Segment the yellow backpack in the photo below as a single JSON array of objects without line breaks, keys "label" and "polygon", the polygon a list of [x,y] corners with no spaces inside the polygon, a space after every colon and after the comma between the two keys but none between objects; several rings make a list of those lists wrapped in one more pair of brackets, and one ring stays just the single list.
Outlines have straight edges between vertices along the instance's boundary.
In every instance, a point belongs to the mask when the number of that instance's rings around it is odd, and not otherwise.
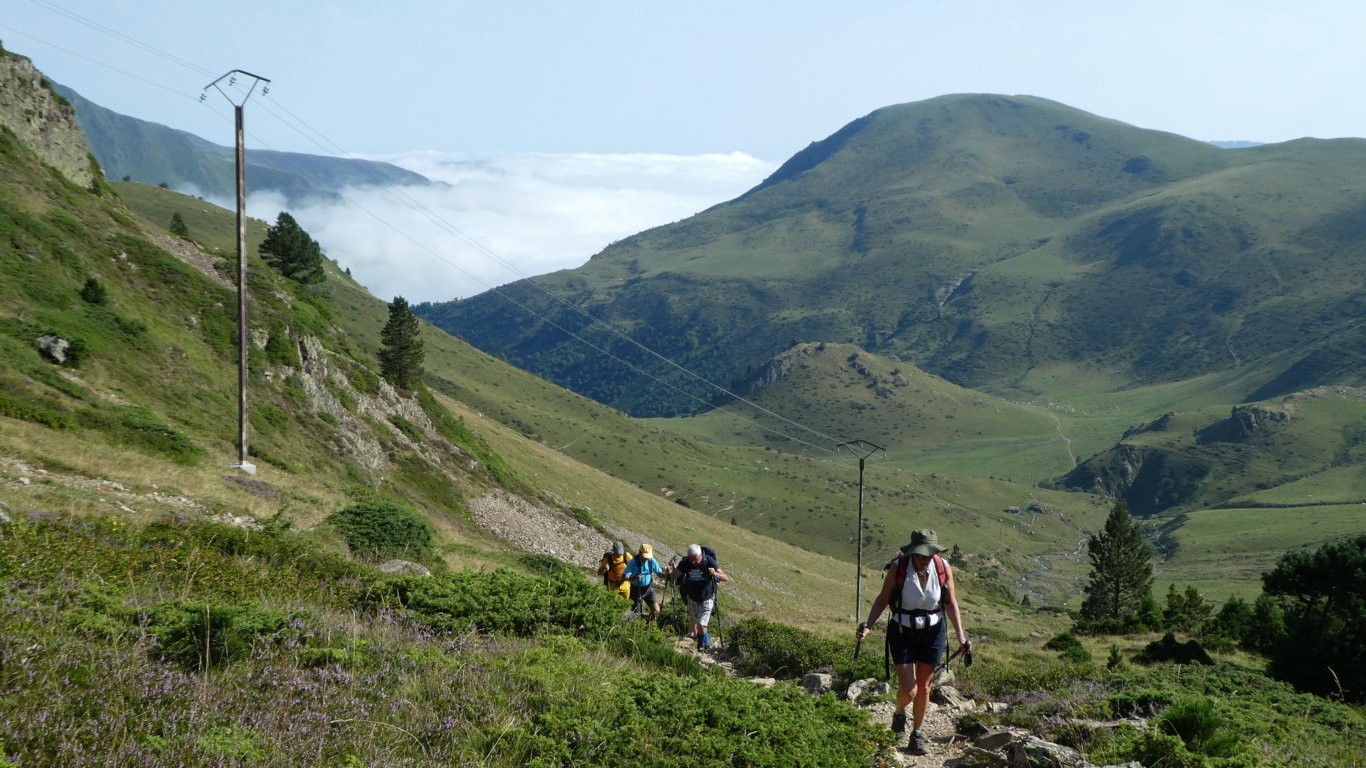
[{"label": "yellow backpack", "polygon": [[603,575],[605,586],[615,586],[624,581],[624,573],[630,558],[627,554],[617,555],[609,552],[604,554],[604,559],[609,564]]}]

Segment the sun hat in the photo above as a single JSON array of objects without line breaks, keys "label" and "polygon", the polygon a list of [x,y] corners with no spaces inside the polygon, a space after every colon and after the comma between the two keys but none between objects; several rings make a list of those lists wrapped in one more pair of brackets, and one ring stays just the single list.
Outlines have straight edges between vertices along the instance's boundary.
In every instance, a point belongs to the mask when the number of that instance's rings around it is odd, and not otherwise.
[{"label": "sun hat", "polygon": [[646,558],[652,557],[653,553],[652,545],[648,543],[644,543],[640,545],[639,552],[639,556]]},{"label": "sun hat", "polygon": [[931,556],[945,549],[938,544],[936,532],[927,528],[913,531],[910,543],[901,548],[902,553],[926,556]]}]

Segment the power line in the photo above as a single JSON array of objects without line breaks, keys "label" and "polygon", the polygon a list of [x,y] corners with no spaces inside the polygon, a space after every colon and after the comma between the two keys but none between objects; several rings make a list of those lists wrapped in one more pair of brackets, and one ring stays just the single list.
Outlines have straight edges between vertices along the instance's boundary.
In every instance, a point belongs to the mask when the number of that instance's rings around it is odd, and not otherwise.
[{"label": "power line", "polygon": [[[695,372],[650,348],[546,286],[398,188],[383,187],[385,192],[482,255],[497,262],[557,302],[647,355],[707,386],[762,413],[834,445],[841,440],[766,408]],[[417,240],[385,219],[351,200],[352,205],[440,261],[455,269],[518,308],[597,352],[610,358],[657,383],[704,405],[712,403],[627,361],[511,297],[499,287],[492,286]],[[45,0],[29,0],[35,4],[53,11],[135,47],[200,74],[210,74],[208,70]],[[267,106],[264,110],[308,141],[327,151],[349,159],[355,159],[350,153],[282,105],[278,106],[290,119],[282,118]],[[839,448],[825,448],[772,428],[720,406],[712,406],[717,410],[752,424],[760,429],[813,449],[835,454]],[[170,88],[45,41],[38,41],[148,84],[182,95]],[[303,171],[284,154],[283,161]],[[269,150],[268,145],[252,136]]]}]

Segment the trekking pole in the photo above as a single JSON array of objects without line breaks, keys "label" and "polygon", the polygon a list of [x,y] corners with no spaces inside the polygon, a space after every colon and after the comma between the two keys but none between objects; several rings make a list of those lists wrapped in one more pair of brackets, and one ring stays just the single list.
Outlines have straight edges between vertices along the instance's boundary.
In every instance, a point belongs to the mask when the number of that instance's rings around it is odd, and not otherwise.
[{"label": "trekking pole", "polygon": [[970,640],[961,646],[936,667],[936,673],[947,670],[949,663],[954,659],[961,655],[964,657],[964,666],[972,666],[972,655],[971,642]]}]

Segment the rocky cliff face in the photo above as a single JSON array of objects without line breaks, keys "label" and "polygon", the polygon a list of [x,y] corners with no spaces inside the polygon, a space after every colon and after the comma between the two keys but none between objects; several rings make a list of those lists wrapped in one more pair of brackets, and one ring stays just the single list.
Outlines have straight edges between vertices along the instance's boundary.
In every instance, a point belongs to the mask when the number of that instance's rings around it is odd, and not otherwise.
[{"label": "rocky cliff face", "polygon": [[76,122],[74,109],[63,99],[55,94],[46,80],[29,59],[3,50],[0,54],[0,125],[12,131],[22,143],[30,148],[46,163],[54,167],[72,182],[86,188],[93,187],[95,173],[87,143]]}]

